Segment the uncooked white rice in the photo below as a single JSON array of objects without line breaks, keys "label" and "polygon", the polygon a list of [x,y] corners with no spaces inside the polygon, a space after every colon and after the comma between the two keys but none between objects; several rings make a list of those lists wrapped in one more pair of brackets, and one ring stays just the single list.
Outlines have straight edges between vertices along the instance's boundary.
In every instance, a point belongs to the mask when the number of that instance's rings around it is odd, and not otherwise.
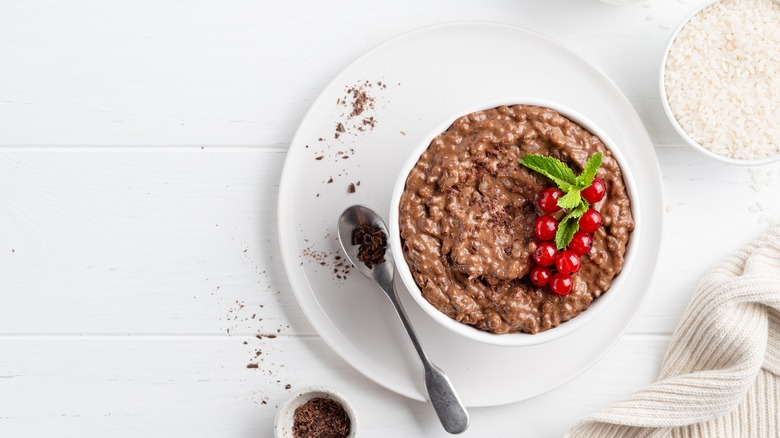
[{"label": "uncooked white rice", "polygon": [[739,159],[760,159],[780,154],[780,0],[723,0],[706,8],[691,19],[682,29],[672,45],[667,59],[664,78],[664,86],[671,110],[683,130],[696,142],[717,154]]}]

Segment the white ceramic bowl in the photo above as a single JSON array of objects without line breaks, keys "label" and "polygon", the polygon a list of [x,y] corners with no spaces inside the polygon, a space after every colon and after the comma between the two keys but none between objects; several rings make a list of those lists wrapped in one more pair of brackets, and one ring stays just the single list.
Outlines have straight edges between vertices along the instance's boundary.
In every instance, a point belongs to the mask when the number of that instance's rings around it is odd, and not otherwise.
[{"label": "white ceramic bowl", "polygon": [[403,255],[399,226],[399,210],[400,199],[405,187],[408,174],[417,162],[421,154],[427,149],[434,137],[445,131],[458,118],[476,111],[489,109],[504,105],[524,104],[550,108],[555,110],[580,125],[599,138],[612,153],[620,165],[629,195],[632,201],[632,212],[635,219],[639,217],[639,199],[635,182],[630,167],[617,146],[599,127],[576,111],[551,101],[518,97],[490,101],[463,110],[441,122],[424,138],[409,156],[401,169],[392,194],[388,227],[391,249],[395,257],[397,270],[402,281],[414,299],[431,318],[454,333],[483,343],[504,346],[529,346],[553,341],[575,331],[592,320],[605,309],[617,294],[632,292],[620,290],[624,278],[629,274],[638,247],[641,234],[641,223],[637,221],[628,244],[623,269],[620,275],[615,278],[609,290],[591,304],[588,310],[555,328],[534,335],[523,333],[495,334],[477,329],[469,325],[455,321],[437,309],[423,297],[419,288]]},{"label": "white ceramic bowl", "polygon": [[733,158],[718,154],[704,147],[691,137],[681,126],[671,110],[666,92],[665,83],[665,73],[668,57],[672,46],[681,31],[690,21],[695,16],[705,9],[722,0],[709,0],[696,8],[687,16],[682,20],[674,30],[665,48],[660,67],[659,82],[659,88],[662,104],[667,117],[674,128],[678,133],[691,147],[708,156],[729,164],[744,166],[760,166],[769,164],[780,161],[780,154],[761,159],[741,159]]},{"label": "white ceramic bowl", "polygon": [[274,434],[275,438],[293,438],[294,413],[297,408],[310,400],[314,398],[323,398],[335,400],[341,404],[348,415],[350,419],[350,431],[349,438],[356,438],[358,429],[358,420],[356,412],[351,404],[340,394],[334,391],[321,386],[311,386],[295,392],[293,396],[281,405],[277,411],[274,423]]}]

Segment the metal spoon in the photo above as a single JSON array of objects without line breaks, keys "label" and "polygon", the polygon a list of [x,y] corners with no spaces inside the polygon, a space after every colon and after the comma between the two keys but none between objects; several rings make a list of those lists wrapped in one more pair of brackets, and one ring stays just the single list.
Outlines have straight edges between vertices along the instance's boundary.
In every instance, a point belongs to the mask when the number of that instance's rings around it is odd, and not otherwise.
[{"label": "metal spoon", "polygon": [[366,224],[381,229],[385,236],[389,236],[386,226],[379,215],[372,210],[362,205],[355,205],[346,209],[339,218],[338,225],[338,235],[340,243],[350,262],[364,275],[379,285],[386,294],[394,306],[395,310],[415,348],[423,365],[426,388],[431,402],[445,430],[450,433],[457,434],[465,431],[469,424],[469,416],[463,404],[456,393],[449,379],[444,372],[430,361],[422,346],[419,342],[399,299],[394,287],[394,262],[390,246],[386,247],[385,262],[376,264],[371,269],[358,259],[358,246],[352,244],[353,233],[359,225]]}]

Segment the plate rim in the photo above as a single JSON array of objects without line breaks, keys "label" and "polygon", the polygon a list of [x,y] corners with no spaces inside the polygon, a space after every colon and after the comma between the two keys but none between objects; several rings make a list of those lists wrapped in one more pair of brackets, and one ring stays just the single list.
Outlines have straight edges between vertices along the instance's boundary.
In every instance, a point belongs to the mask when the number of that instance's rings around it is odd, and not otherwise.
[{"label": "plate rim", "polygon": [[397,41],[412,37],[417,34],[430,32],[445,28],[480,26],[487,28],[496,28],[529,35],[561,48],[570,56],[585,64],[631,109],[652,149],[651,173],[658,182],[657,191],[660,207],[658,218],[658,238],[654,257],[648,261],[648,266],[652,272],[648,279],[648,284],[633,313],[620,332],[600,353],[574,373],[546,390],[522,399],[504,400],[488,403],[465,403],[469,407],[485,407],[505,405],[534,398],[558,388],[583,374],[603,358],[621,339],[634,320],[649,294],[649,289],[657,273],[656,269],[664,236],[664,214],[665,197],[662,173],[652,140],[643,121],[627,97],[611,78],[595,65],[580,55],[566,44],[532,29],[507,23],[479,20],[460,20],[424,26],[410,30],[394,36],[373,47],[356,57],[322,88],[301,119],[289,144],[284,163],[282,167],[279,186],[277,193],[277,231],[284,269],[297,303],[316,332],[326,345],[351,367],[376,384],[405,397],[426,403],[428,399],[396,382],[380,378],[377,372],[367,367],[356,365],[361,360],[349,359],[341,349],[335,347],[333,339],[338,339],[344,342],[351,343],[333,323],[323,309],[324,318],[333,330],[328,334],[334,338],[330,340],[323,335],[323,329],[315,323],[311,310],[306,308],[296,288],[302,283],[291,271],[297,266],[298,254],[292,254],[290,246],[282,244],[288,240],[285,236],[294,231],[294,225],[283,220],[282,215],[288,210],[286,206],[289,202],[284,195],[292,183],[287,176],[293,166],[293,145],[299,143],[304,123],[312,116],[315,107],[325,99],[325,92],[347,75],[354,65]]}]

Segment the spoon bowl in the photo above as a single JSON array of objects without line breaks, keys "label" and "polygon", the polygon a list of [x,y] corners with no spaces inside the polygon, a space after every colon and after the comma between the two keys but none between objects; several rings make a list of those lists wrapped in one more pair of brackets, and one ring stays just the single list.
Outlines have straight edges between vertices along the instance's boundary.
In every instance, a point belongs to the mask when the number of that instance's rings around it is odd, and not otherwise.
[{"label": "spoon bowl", "polygon": [[379,215],[369,208],[361,205],[355,205],[345,210],[340,217],[338,223],[338,235],[341,246],[350,262],[365,276],[380,284],[385,283],[391,284],[394,276],[394,261],[390,245],[386,245],[385,262],[375,264],[370,268],[358,258],[359,245],[352,245],[353,234],[359,225],[366,224],[379,229],[383,232],[386,238],[389,234],[384,222]]}]

